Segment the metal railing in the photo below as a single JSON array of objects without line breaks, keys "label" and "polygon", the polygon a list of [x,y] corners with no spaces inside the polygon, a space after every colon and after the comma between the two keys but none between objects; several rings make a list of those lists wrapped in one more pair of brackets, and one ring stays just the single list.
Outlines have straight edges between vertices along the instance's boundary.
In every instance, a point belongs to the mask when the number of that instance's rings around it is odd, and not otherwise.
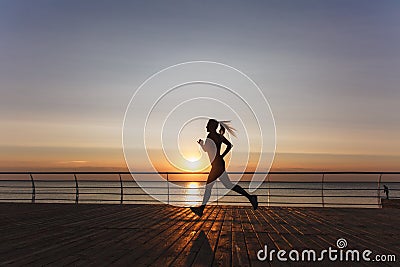
[{"label": "metal railing", "polygon": [[[93,172],[0,172],[0,202],[19,201],[28,201],[34,203],[38,201],[65,201],[78,203],[99,202],[130,203],[134,202],[145,203],[153,203],[158,202],[153,199],[132,179],[132,175],[162,175],[166,181],[177,183],[188,183],[188,180],[171,179],[171,176],[188,175],[200,175],[204,180],[209,172]],[[387,176],[398,176],[389,182],[390,186],[391,198],[400,198],[400,172],[243,172],[227,172],[231,175],[265,175],[265,180],[260,188],[256,190],[261,205],[284,205],[317,206],[325,207],[336,206],[381,207],[382,180]],[[201,199],[193,201],[178,198],[182,196],[190,196],[190,192],[178,192],[167,183],[167,187],[148,185],[146,189],[160,189],[158,196],[165,197],[165,202],[171,204],[180,202],[200,204]],[[233,201],[229,201],[229,197],[236,196],[236,193],[229,193],[219,199],[219,190],[222,186],[217,183],[212,195],[217,199],[216,204],[243,204],[248,202],[238,198]],[[327,180],[329,176],[338,177],[355,176],[359,179],[365,176],[372,176],[371,181]],[[77,179],[83,176],[94,176],[98,177],[103,176],[115,176],[119,179],[112,180],[96,179]],[[295,180],[271,180],[271,176],[281,177],[286,176],[294,176]],[[85,196],[103,196],[102,198],[92,198],[81,200]],[[37,177],[51,175],[52,179],[37,179]],[[61,176],[70,176],[74,179],[56,179]],[[299,180],[311,177],[317,178],[306,181]],[[51,197],[38,198],[39,194]],[[125,174],[131,179],[122,179]],[[73,198],[64,198],[72,194]],[[113,196],[112,200],[104,196]],[[30,196],[30,198],[24,198],[20,196]],[[309,198],[314,201],[304,201]],[[27,179],[20,180],[26,175]],[[72,182],[74,185],[65,185]],[[359,192],[354,195],[350,192]],[[6,176],[6,180],[1,178]],[[166,188],[166,192],[161,191]],[[20,178],[15,179],[16,175]],[[199,197],[198,193],[194,195]],[[333,199],[337,201],[328,201]]]}]

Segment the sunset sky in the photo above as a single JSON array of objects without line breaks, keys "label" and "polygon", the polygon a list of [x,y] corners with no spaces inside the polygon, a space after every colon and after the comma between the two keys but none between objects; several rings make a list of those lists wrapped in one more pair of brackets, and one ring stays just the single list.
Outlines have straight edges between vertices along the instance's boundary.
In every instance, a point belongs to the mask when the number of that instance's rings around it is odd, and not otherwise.
[{"label": "sunset sky", "polygon": [[[178,63],[194,60],[206,60],[225,63],[243,71],[257,83],[268,100],[274,115],[276,126],[276,156],[272,170],[331,170],[398,171],[400,159],[400,2],[396,0],[288,1],[84,1],[26,1],[2,0],[0,6],[0,170],[120,170],[126,168],[122,148],[122,124],[125,111],[131,97],[140,84],[159,70]],[[198,135],[204,138],[205,131]]]}]

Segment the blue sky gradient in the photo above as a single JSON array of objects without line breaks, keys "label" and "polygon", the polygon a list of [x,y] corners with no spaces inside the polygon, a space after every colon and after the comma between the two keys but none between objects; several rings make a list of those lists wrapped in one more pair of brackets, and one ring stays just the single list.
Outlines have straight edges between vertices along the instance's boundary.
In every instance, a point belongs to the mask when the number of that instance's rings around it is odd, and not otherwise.
[{"label": "blue sky gradient", "polygon": [[[86,167],[124,167],[121,149],[121,125],[126,106],[135,89],[150,75],[170,65],[191,60],[211,60],[231,65],[241,70],[256,81],[269,101],[276,120],[278,153],[298,155],[299,163],[292,157],[278,157],[277,168],[293,168],[341,169],[341,156],[313,166],[312,159],[304,162],[299,155],[354,155],[354,168],[395,169],[397,163],[387,166],[387,157],[400,159],[400,89],[400,2],[395,0],[291,1],[44,1],[7,1],[0,1],[0,118],[2,125],[0,135],[0,154],[1,168],[49,166],[64,167],[58,163],[71,161],[71,167],[78,168],[73,161],[86,161]],[[98,153],[96,149],[115,151]]]}]

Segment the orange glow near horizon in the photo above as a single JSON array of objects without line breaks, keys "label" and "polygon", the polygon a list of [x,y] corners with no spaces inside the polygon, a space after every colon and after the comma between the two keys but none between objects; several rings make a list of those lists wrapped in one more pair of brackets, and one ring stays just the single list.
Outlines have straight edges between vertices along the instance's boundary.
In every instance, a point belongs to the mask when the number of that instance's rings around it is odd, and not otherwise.
[{"label": "orange glow near horizon", "polygon": [[[120,149],[114,148],[53,148],[37,148],[26,147],[12,148],[10,147],[3,150],[4,155],[0,158],[0,171],[128,171],[123,154]],[[347,171],[351,170],[364,171],[398,171],[398,164],[400,155],[378,155],[313,153],[281,153],[277,152],[272,166],[271,170],[276,171]],[[177,169],[173,166],[159,153],[154,152],[154,166],[157,171],[186,171],[190,172],[201,171],[208,171],[210,166],[204,169],[200,169],[203,163],[194,156],[181,163],[185,166],[184,170]],[[139,157],[135,162],[135,171],[153,171],[153,170],[141,168],[143,159]],[[246,171],[254,171],[255,167],[254,157],[250,157],[247,166]],[[242,166],[236,166],[226,161],[228,171],[237,171]],[[209,164],[208,158],[204,157],[205,163]]]}]

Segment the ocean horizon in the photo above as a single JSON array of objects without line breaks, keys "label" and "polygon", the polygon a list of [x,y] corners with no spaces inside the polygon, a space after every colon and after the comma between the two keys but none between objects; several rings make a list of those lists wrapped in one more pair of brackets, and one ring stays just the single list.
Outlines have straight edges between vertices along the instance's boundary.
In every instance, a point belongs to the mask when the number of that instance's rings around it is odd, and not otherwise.
[{"label": "ocean horizon", "polygon": [[[83,180],[78,181],[78,194],[75,181],[55,180],[35,180],[35,203],[75,203],[78,195],[78,203],[117,204],[123,203],[128,204],[161,204],[166,203],[183,206],[193,206],[200,205],[203,197],[205,182],[182,181],[176,182],[174,186],[168,186],[164,183],[148,181],[141,181],[140,185],[134,181],[122,181],[122,199],[121,195],[121,181],[113,181]],[[293,182],[266,182],[262,183],[260,187],[250,194],[258,194],[258,200],[261,206],[291,206],[314,207],[345,207],[380,208],[380,198],[385,198],[383,191],[383,183],[390,188],[390,198],[400,198],[400,183],[392,182],[381,183],[378,190],[378,182],[303,182],[299,181]],[[0,180],[0,202],[32,202],[32,182],[28,180]],[[209,204],[238,205],[250,205],[245,197],[239,195],[232,191],[228,190],[218,181],[214,186]],[[250,182],[239,181],[239,185],[248,190]],[[144,190],[151,190],[151,195],[157,195],[159,201],[153,198]]]}]

